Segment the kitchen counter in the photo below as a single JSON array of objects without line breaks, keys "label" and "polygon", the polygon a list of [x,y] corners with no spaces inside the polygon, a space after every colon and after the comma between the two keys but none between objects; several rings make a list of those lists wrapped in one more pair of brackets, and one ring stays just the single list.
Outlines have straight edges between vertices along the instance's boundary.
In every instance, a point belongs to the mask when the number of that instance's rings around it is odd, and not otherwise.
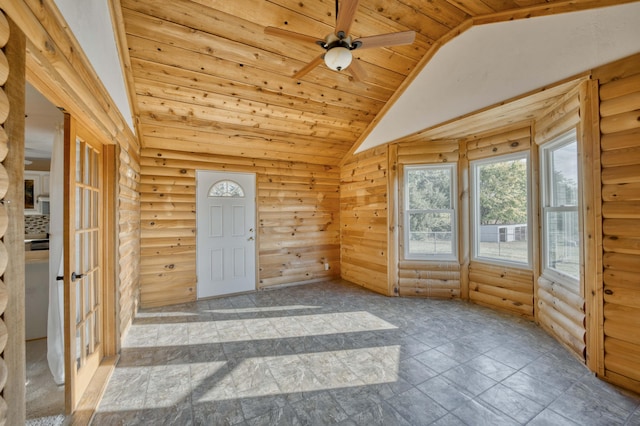
[{"label": "kitchen counter", "polygon": [[48,234],[45,233],[41,234],[25,234],[25,260],[26,264],[48,262],[49,258],[49,245]]},{"label": "kitchen counter", "polygon": [[36,250],[34,251],[25,251],[25,263],[27,264],[49,262],[49,250]]}]

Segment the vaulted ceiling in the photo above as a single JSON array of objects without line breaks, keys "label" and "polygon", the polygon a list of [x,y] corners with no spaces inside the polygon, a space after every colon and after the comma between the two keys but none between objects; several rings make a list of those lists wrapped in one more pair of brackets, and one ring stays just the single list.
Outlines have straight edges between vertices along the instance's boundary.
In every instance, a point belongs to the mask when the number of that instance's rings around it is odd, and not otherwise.
[{"label": "vaulted ceiling", "polygon": [[323,38],[334,30],[336,6],[334,0],[120,0],[137,101],[133,109],[138,118],[138,130],[143,148],[158,148],[335,165],[342,160],[398,90],[402,90],[411,79],[416,68],[421,67],[436,48],[475,18],[506,20],[515,10],[525,14],[539,6],[557,3],[559,12],[571,10],[569,3],[540,0],[360,0],[351,32],[356,37],[410,30],[417,32],[415,42],[411,45],[353,51],[368,75],[361,81],[356,81],[349,73],[332,71],[322,64],[298,80],[290,77],[323,51],[319,46],[265,35],[264,27],[271,26]]}]

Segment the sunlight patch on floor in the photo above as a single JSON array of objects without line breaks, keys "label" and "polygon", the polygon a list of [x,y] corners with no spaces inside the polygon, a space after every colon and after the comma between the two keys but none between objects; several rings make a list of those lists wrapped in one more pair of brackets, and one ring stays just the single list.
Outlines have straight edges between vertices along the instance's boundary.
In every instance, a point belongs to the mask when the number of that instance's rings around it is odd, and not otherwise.
[{"label": "sunlight patch on floor", "polygon": [[219,363],[204,363],[193,367],[192,371],[201,371],[193,378],[192,386],[204,390],[197,396],[199,401],[214,401],[239,398],[249,398],[363,386],[396,382],[398,378],[398,369],[400,358],[400,346],[384,346],[378,347],[263,357],[256,357],[243,360],[223,377],[218,377],[222,367]]},{"label": "sunlight patch on floor", "polygon": [[204,344],[221,343],[256,340],[291,338],[371,331],[396,329],[397,327],[365,311],[333,313],[267,318],[226,320],[211,322],[194,322],[188,324],[190,343]]}]

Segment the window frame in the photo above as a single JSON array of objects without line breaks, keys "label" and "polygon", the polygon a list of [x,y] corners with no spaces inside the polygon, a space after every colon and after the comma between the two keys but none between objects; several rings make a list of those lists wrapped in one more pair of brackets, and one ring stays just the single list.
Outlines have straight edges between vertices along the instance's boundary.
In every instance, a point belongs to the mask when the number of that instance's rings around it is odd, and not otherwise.
[{"label": "window frame", "polygon": [[[470,250],[471,260],[486,263],[524,269],[533,269],[532,217],[533,201],[531,197],[532,185],[531,158],[529,150],[470,161],[469,165],[470,177]],[[527,196],[527,229],[526,233],[527,239],[527,262],[483,256],[479,256],[480,240],[480,178],[479,180],[480,167],[485,165],[522,159],[526,160]]]},{"label": "window frame", "polygon": [[[580,290],[583,257],[582,226],[580,214],[581,196],[580,167],[580,150],[577,127],[569,130],[540,145],[539,149],[540,167],[540,216],[541,236],[540,240],[541,260],[541,275],[551,279],[556,282]],[[549,257],[547,227],[547,212],[571,212],[576,211],[578,222],[578,277],[574,277],[555,269],[549,267]],[[549,173],[553,170],[549,159],[552,152],[574,142],[576,143],[577,191],[576,206],[550,206],[553,194],[552,186],[553,180],[549,178]]]},{"label": "window frame", "polygon": [[[412,164],[403,166],[403,198],[402,202],[403,218],[403,259],[408,260],[431,261],[458,261],[459,256],[458,230],[458,215],[457,164],[453,163],[437,163],[435,164]],[[412,213],[451,213],[451,253],[443,254],[412,254],[409,252],[410,230],[410,218]],[[410,170],[448,170],[450,174],[450,191],[451,209],[409,209],[409,203],[410,199],[409,195],[408,178]]]}]

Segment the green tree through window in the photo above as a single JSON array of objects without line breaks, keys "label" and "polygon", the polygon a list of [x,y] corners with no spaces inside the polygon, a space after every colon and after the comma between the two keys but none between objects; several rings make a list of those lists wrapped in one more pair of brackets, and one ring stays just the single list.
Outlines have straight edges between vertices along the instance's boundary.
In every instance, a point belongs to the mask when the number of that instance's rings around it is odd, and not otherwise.
[{"label": "green tree through window", "polygon": [[528,229],[528,158],[527,153],[502,156],[484,160],[479,160],[472,163],[472,197],[473,201],[474,257],[493,260],[530,264]]},{"label": "green tree through window", "polygon": [[480,169],[480,225],[519,224],[527,223],[527,166],[524,160],[519,159],[483,165]]},{"label": "green tree through window", "polygon": [[454,172],[455,168],[451,165],[428,165],[423,166],[405,166],[405,191],[406,197],[405,208],[405,254],[407,258],[455,258],[455,247]]}]

